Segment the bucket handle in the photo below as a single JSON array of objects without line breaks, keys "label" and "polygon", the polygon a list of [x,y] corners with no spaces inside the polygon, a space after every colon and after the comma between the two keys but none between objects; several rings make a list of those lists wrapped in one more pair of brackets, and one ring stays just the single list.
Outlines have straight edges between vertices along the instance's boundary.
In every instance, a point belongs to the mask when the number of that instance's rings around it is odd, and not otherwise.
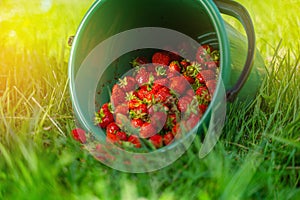
[{"label": "bucket handle", "polygon": [[243,86],[247,79],[251,71],[253,64],[255,52],[255,43],[256,43],[254,27],[250,16],[247,10],[240,4],[234,1],[228,0],[214,0],[215,3],[221,13],[231,16],[239,20],[243,26],[246,32],[248,41],[248,49],[246,63],[245,61],[244,67],[238,80],[234,86],[230,89],[228,90],[226,94],[228,102],[229,101],[233,101],[236,97],[236,96]]}]

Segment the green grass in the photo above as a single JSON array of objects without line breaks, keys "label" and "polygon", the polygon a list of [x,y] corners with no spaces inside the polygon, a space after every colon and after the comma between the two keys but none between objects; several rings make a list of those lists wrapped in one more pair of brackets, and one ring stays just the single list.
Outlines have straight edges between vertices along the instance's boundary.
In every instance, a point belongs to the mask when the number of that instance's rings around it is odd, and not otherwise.
[{"label": "green grass", "polygon": [[299,1],[292,0],[286,1],[240,1],[249,11],[254,21],[257,38],[257,46],[264,57],[268,74],[261,87],[259,93],[250,106],[237,101],[229,106],[226,125],[220,140],[212,152],[204,159],[197,158],[200,146],[198,138],[189,150],[173,164],[159,171],[143,174],[129,174],[116,171],[103,165],[82,149],[69,135],[70,130],[75,127],[68,88],[67,69],[69,49],[66,43],[68,36],[74,34],[83,16],[93,1],[71,1],[57,0],[49,11],[42,13],[38,4],[22,0],[12,1],[0,1],[0,175],[0,199],[164,199],[300,199],[300,193],[300,68],[300,45],[299,40],[300,30]]}]

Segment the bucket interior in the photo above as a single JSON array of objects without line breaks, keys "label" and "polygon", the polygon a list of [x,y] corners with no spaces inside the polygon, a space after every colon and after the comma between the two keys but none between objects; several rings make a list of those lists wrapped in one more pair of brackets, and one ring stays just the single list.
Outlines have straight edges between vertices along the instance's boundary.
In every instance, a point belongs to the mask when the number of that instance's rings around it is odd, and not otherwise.
[{"label": "bucket interior", "polygon": [[[134,51],[130,51],[109,63],[109,67],[104,70],[100,60],[105,60],[107,55],[111,52],[115,52],[120,48],[120,44],[116,45],[110,45],[106,53],[97,55],[94,50],[99,44],[111,37],[124,31],[144,27],[160,27],[180,32],[196,41],[198,44],[209,44],[222,52],[224,50],[218,39],[218,31],[215,23],[212,19],[211,13],[213,9],[208,7],[209,3],[198,1],[168,0],[163,1],[157,0],[146,1],[136,0],[127,1],[111,0],[102,0],[95,3],[86,15],[79,28],[74,41],[71,54],[70,67],[71,98],[75,108],[75,113],[80,124],[83,128],[93,133],[100,138],[104,138],[103,130],[95,126],[93,121],[95,112],[99,109],[102,104],[109,101],[110,93],[112,86],[119,80],[117,79],[131,69],[130,61],[134,58],[142,54],[148,56],[152,55],[153,49],[143,49]],[[91,77],[100,70],[102,70],[101,77],[94,81]],[[222,64],[222,53],[221,56],[221,64],[222,70],[228,71],[228,66]],[[85,70],[82,70],[84,64]]]}]

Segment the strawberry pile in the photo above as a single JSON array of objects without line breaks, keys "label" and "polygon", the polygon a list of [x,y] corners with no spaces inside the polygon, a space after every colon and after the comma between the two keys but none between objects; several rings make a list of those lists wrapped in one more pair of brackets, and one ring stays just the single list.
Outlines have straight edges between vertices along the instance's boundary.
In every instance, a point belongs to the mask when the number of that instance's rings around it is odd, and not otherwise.
[{"label": "strawberry pile", "polygon": [[153,149],[157,149],[170,144],[197,125],[202,116],[205,112],[212,98],[216,87],[219,63],[219,51],[214,49],[209,45],[202,45],[197,51],[194,62],[187,60],[175,53],[167,51],[156,51],[149,60],[147,57],[138,57],[131,62],[132,70],[124,75],[112,88],[110,102],[104,103],[95,114],[95,124],[106,131],[106,141],[124,147],[141,148],[145,146]]}]

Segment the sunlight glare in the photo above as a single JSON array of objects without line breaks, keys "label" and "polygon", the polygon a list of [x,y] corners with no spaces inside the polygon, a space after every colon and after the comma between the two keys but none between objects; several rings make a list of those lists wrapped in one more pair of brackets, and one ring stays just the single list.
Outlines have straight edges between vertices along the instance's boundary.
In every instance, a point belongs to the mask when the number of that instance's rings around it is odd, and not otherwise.
[{"label": "sunlight glare", "polygon": [[41,10],[45,12],[49,11],[51,9],[52,5],[52,0],[41,0]]}]

